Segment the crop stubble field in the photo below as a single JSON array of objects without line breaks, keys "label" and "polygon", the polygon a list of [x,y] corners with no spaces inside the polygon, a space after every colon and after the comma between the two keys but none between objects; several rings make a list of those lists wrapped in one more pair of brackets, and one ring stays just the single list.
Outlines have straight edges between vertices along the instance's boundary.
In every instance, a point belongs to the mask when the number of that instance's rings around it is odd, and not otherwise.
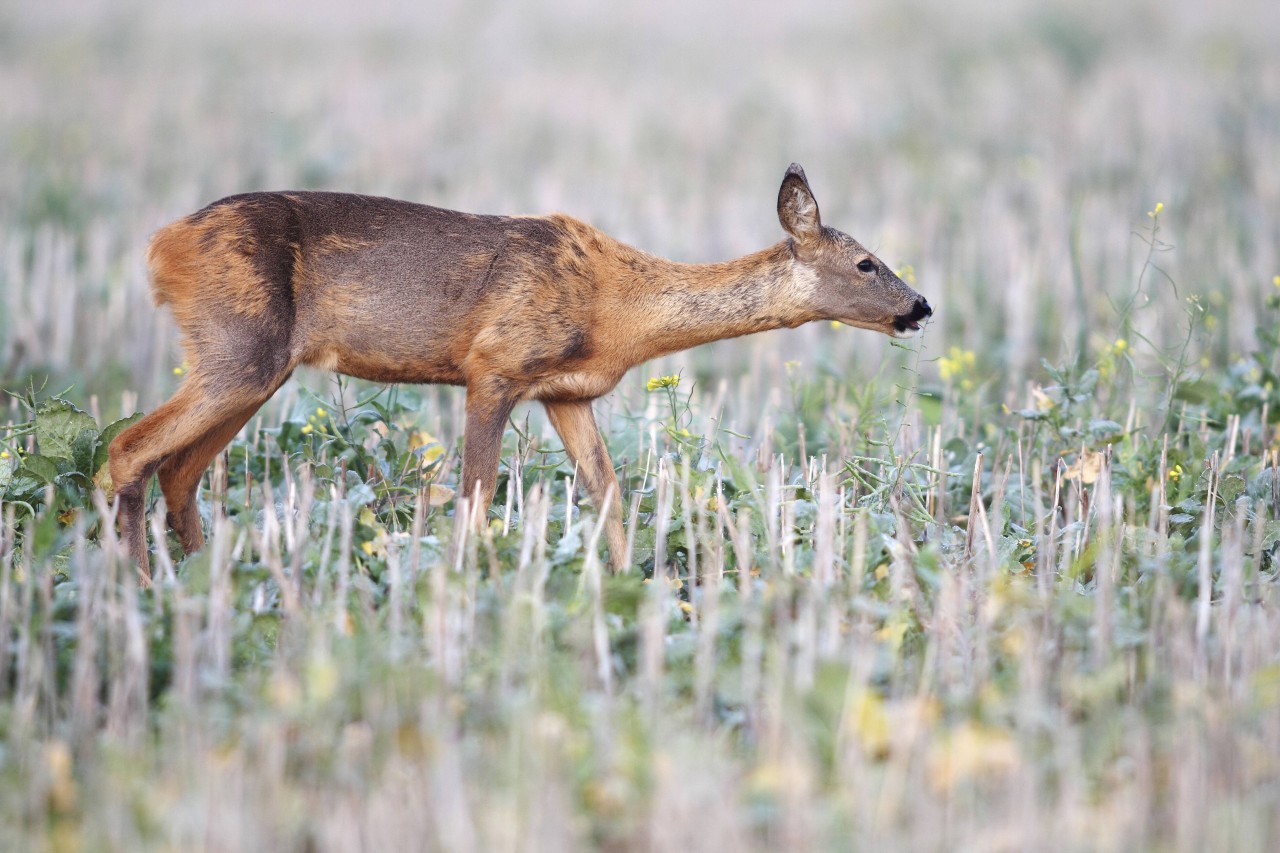
[{"label": "crop stubble field", "polygon": [[[1196,3],[818,4],[442,5],[225,3],[209,10],[100,2],[0,8],[0,380],[10,392],[0,444],[0,841],[5,849],[1178,849],[1274,849],[1280,835],[1280,623],[1275,546],[1279,541],[1280,17],[1268,2],[1232,1],[1205,11]],[[909,347],[827,323],[716,344],[639,368],[596,408],[624,484],[632,573],[610,578],[596,557],[596,520],[540,411],[520,409],[511,423],[489,532],[468,536],[454,524],[462,391],[432,388],[383,389],[306,373],[287,384],[211,471],[201,496],[210,544],[188,559],[161,538],[155,588],[141,592],[115,550],[99,475],[111,424],[170,395],[183,371],[170,318],[150,305],[141,256],[153,229],[220,196],[260,188],[319,188],[377,193],[479,212],[568,212],[646,250],[687,261],[723,260],[777,241],[776,184],[792,159],[804,163],[826,220],[870,246],[932,301],[937,317]]]}]

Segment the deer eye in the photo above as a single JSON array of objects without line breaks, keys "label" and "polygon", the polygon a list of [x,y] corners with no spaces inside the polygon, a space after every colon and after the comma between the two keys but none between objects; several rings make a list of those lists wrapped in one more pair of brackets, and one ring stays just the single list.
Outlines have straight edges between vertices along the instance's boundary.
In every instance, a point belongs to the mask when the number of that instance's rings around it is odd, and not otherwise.
[{"label": "deer eye", "polygon": [[864,259],[859,261],[856,266],[859,271],[866,273],[874,272],[876,269],[874,262],[869,259]]}]

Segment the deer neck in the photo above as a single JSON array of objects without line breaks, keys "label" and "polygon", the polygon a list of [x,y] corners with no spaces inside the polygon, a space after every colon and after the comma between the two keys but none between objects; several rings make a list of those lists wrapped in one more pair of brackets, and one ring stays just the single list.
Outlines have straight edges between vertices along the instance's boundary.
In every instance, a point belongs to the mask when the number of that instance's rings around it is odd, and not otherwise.
[{"label": "deer neck", "polygon": [[787,241],[756,253],[726,262],[709,264],[684,264],[660,258],[621,246],[617,296],[623,320],[620,326],[633,364],[705,343],[783,327],[794,327],[820,317],[811,307],[816,278],[812,272],[797,263]]}]

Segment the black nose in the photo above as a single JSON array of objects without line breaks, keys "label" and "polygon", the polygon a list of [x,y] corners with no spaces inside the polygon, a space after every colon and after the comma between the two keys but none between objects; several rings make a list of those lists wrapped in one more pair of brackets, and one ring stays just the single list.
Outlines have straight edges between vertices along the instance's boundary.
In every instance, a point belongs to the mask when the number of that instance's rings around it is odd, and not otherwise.
[{"label": "black nose", "polygon": [[911,311],[895,318],[894,325],[899,332],[904,332],[918,330],[920,321],[932,316],[933,312],[926,299],[919,296],[912,306]]}]

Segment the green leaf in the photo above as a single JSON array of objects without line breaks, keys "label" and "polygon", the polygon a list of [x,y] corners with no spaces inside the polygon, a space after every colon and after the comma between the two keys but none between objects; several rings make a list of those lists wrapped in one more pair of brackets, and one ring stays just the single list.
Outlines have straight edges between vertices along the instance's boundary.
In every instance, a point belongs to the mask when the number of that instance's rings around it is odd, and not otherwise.
[{"label": "green leaf", "polygon": [[551,563],[555,566],[563,565],[573,559],[581,552],[583,545],[580,530],[581,524],[574,526],[568,534],[561,537],[551,557]]},{"label": "green leaf", "polygon": [[1201,379],[1177,383],[1174,393],[1174,399],[1198,405],[1203,405],[1215,398],[1218,392],[1217,387],[1214,383]]},{"label": "green leaf", "polygon": [[13,478],[15,466],[14,460],[8,458],[0,459],[0,495],[4,494]]},{"label": "green leaf", "polygon": [[74,459],[74,446],[83,431],[90,430],[97,434],[97,425],[93,418],[67,401],[59,398],[54,398],[41,403],[36,409],[35,426],[35,435],[40,454],[47,457],[68,460]]},{"label": "green leaf", "polygon": [[635,536],[632,555],[632,562],[636,565],[643,565],[654,557],[656,538],[655,528],[651,526],[645,526],[635,532]]},{"label": "green leaf", "polygon": [[639,572],[622,575],[606,575],[603,581],[603,601],[606,612],[620,616],[627,621],[636,620],[645,590]]},{"label": "green leaf", "polygon": [[1096,437],[1102,438],[1123,432],[1123,428],[1119,423],[1107,419],[1097,418],[1091,420],[1088,425],[1088,431]]},{"label": "green leaf", "polygon": [[59,520],[60,502],[55,492],[54,499],[44,512],[37,517],[32,536],[28,542],[34,555],[48,555],[59,545],[61,527]]},{"label": "green leaf", "polygon": [[1246,486],[1244,478],[1238,475],[1229,474],[1221,477],[1217,493],[1219,499],[1226,505],[1230,505],[1244,493]]},{"label": "green leaf", "polygon": [[46,484],[53,483],[59,472],[56,460],[37,454],[32,454],[23,458],[20,468],[17,473],[19,477],[24,475],[38,480]]},{"label": "green leaf", "polygon": [[82,429],[72,444],[72,462],[75,471],[91,479],[95,472],[93,466],[96,445],[99,437],[98,431],[96,427]]},{"label": "green leaf", "polygon": [[94,451],[91,476],[95,475],[108,461],[109,444],[125,429],[140,420],[143,415],[140,411],[129,416],[116,421],[104,428],[98,438]]},{"label": "green leaf", "polygon": [[[351,506],[361,506],[371,504],[375,502],[378,497],[372,488],[363,482],[358,482],[350,487],[349,485],[346,495],[346,501]],[[348,472],[349,477],[354,472]]]}]

